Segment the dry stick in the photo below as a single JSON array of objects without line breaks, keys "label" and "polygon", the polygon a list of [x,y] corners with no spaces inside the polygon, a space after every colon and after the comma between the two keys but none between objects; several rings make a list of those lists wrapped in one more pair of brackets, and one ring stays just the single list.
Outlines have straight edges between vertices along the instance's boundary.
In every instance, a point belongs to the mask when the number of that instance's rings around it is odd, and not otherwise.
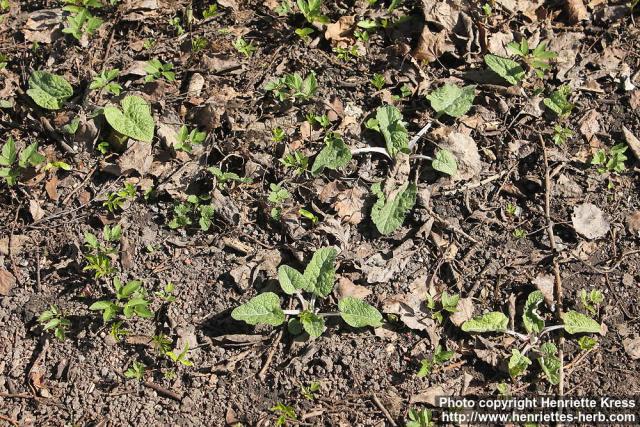
[{"label": "dry stick", "polygon": [[[553,222],[550,215],[550,200],[552,192],[551,182],[549,172],[548,160],[544,138],[539,134],[539,138],[542,150],[545,170],[545,217],[547,224],[547,232],[552,252],[552,261],[554,270],[555,282],[556,318],[561,321],[560,316],[562,312],[562,303],[563,293],[559,265],[557,259],[557,251],[553,229]],[[558,338],[558,356],[560,360],[560,364],[558,390],[558,394],[561,398],[564,394],[564,366],[563,353],[564,337],[561,332]]]},{"label": "dry stick", "polygon": [[73,195],[77,193],[80,189],[84,188],[86,184],[91,178],[97,169],[97,165],[92,168],[92,169],[86,176],[84,180],[68,194],[62,202],[62,205],[65,205],[70,199]]},{"label": "dry stick", "polygon": [[375,393],[373,393],[372,396],[372,400],[375,404],[380,410],[387,419],[392,426],[397,427],[396,423],[388,411],[384,406]]},{"label": "dry stick", "polygon": [[280,330],[274,341],[268,354],[265,363],[263,367],[260,371],[258,375],[263,381],[267,371],[271,364],[274,355],[281,340],[283,336],[283,330]]},{"label": "dry stick", "polygon": [[0,415],[0,420],[2,420],[6,421],[11,424],[17,427],[19,427],[19,425],[17,421],[8,417],[4,416],[5,415]]},{"label": "dry stick", "polygon": [[142,384],[147,387],[152,389],[158,393],[158,394],[163,396],[174,400],[179,402],[182,400],[182,396],[157,384],[149,381],[144,381]]}]

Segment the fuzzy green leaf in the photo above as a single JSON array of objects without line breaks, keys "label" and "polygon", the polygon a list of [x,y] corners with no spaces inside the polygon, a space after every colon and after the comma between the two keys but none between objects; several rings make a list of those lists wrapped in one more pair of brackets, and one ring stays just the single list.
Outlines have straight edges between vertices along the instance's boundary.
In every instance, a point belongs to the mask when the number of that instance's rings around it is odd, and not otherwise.
[{"label": "fuzzy green leaf", "polygon": [[377,128],[384,137],[387,151],[391,157],[395,157],[400,152],[408,153],[408,132],[402,119],[402,114],[395,106],[389,105],[380,106],[376,111],[376,118]]},{"label": "fuzzy green leaf", "polygon": [[519,63],[510,59],[488,54],[483,58],[488,67],[510,84],[516,85],[523,80],[525,76],[525,72]]},{"label": "fuzzy green leaf", "polygon": [[305,269],[303,276],[305,282],[305,286],[304,290],[311,292],[321,297],[325,297],[329,295],[333,289],[335,277],[335,268],[334,264],[337,253],[336,249],[330,247],[317,250],[314,254],[311,260]]},{"label": "fuzzy green leaf", "polygon": [[280,285],[283,291],[289,295],[293,294],[298,290],[307,288],[306,283],[303,275],[299,271],[292,267],[285,265],[283,265],[278,268],[278,277]]},{"label": "fuzzy green leaf", "polygon": [[137,96],[127,96],[121,102],[122,110],[113,106],[104,107],[104,114],[107,121],[112,128],[122,134],[140,141],[149,142],[153,139],[155,126],[151,111],[150,105],[142,98]]},{"label": "fuzzy green leaf", "polygon": [[571,310],[561,315],[563,322],[564,328],[569,334],[590,333],[600,333],[601,329],[601,325],[590,317],[578,312]]},{"label": "fuzzy green leaf", "polygon": [[548,108],[561,118],[565,118],[569,116],[574,106],[569,100],[569,97],[571,90],[570,86],[564,85],[559,88],[553,92],[549,98],[544,98],[543,103]]},{"label": "fuzzy green leaf", "polygon": [[311,169],[311,173],[315,176],[319,174],[325,168],[336,170],[348,164],[352,157],[350,149],[338,135],[330,133],[325,138],[325,146],[317,156]]},{"label": "fuzzy green leaf", "polygon": [[315,314],[308,311],[303,311],[299,318],[303,328],[308,333],[311,338],[317,338],[323,333],[325,325],[324,320],[320,317]]},{"label": "fuzzy green leaf", "polygon": [[432,162],[432,167],[433,169],[451,176],[455,175],[457,172],[457,163],[456,158],[450,151],[442,149],[437,152],[433,161]]},{"label": "fuzzy green leaf", "polygon": [[372,193],[378,197],[378,199],[372,208],[371,214],[371,218],[379,232],[384,235],[388,235],[402,225],[406,214],[414,205],[416,200],[417,188],[415,184],[411,183],[406,183],[401,186],[393,199],[387,200],[381,189],[380,183],[375,183],[371,188]]},{"label": "fuzzy green leaf", "polygon": [[507,316],[500,312],[490,312],[485,314],[475,317],[463,323],[461,329],[466,332],[496,332],[507,330],[508,320]]},{"label": "fuzzy green leaf", "polygon": [[557,347],[551,342],[546,342],[540,346],[541,356],[537,359],[540,365],[547,378],[552,385],[557,385],[559,381],[561,362],[557,355]]},{"label": "fuzzy green leaf", "polygon": [[246,303],[234,309],[231,314],[232,319],[243,321],[250,325],[263,324],[278,326],[285,322],[285,315],[280,306],[280,300],[277,294],[270,292],[266,292],[251,299]]},{"label": "fuzzy green leaf", "polygon": [[355,297],[345,297],[338,302],[338,307],[342,318],[347,324],[353,327],[363,327],[368,326],[377,327],[382,326],[382,315],[376,308],[365,302]]},{"label": "fuzzy green leaf", "polygon": [[544,320],[537,311],[538,305],[545,299],[541,291],[535,291],[530,293],[525,304],[522,318],[525,328],[528,333],[540,333],[544,327],[545,323]]},{"label": "fuzzy green leaf", "polygon": [[533,362],[528,358],[517,349],[512,349],[512,355],[509,360],[508,365],[508,370],[511,377],[514,378],[523,374],[524,374],[528,366]]},{"label": "fuzzy green leaf", "polygon": [[432,92],[426,97],[431,102],[431,107],[439,114],[446,114],[452,117],[459,117],[467,113],[470,109],[473,103],[475,96],[475,85],[466,86],[462,88],[456,85],[450,84],[446,84]]},{"label": "fuzzy green leaf", "polygon": [[45,109],[56,110],[61,108],[64,102],[73,95],[73,88],[64,77],[43,71],[35,71],[31,76],[29,80],[29,87],[27,93],[37,105]]}]

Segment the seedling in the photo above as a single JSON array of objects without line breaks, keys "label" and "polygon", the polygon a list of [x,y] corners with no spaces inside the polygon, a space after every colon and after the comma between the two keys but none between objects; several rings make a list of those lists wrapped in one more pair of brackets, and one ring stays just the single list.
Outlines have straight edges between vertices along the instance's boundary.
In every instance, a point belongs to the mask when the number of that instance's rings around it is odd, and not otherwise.
[{"label": "seedling", "polygon": [[5,69],[8,64],[9,58],[8,56],[4,54],[0,54],[0,70]]},{"label": "seedling", "polygon": [[207,19],[215,17],[219,14],[218,9],[218,5],[216,3],[209,5],[208,8],[203,11],[203,18]]},{"label": "seedling", "polygon": [[83,35],[91,36],[102,25],[103,21],[99,18],[92,15],[88,8],[102,8],[103,6],[101,2],[97,0],[64,0],[64,3],[68,5],[62,9],[71,13],[67,18],[67,26],[61,31],[64,33],[69,34],[78,40],[81,40]]},{"label": "seedling", "polygon": [[195,128],[190,131],[185,124],[180,129],[177,135],[177,142],[174,146],[176,150],[191,153],[193,149],[193,145],[200,145],[206,140],[207,134],[206,132],[202,132]]},{"label": "seedling", "polygon": [[295,100],[308,100],[314,95],[317,90],[317,80],[314,72],[310,72],[304,79],[300,74],[296,73],[292,74],[288,74],[274,81],[269,82],[265,87],[265,90],[272,91],[275,97],[281,101],[286,99]]},{"label": "seedling", "polygon": [[405,427],[434,427],[435,425],[432,419],[432,411],[427,409],[418,410],[414,409],[410,409],[408,413],[408,418],[405,422]]},{"label": "seedling", "polygon": [[285,156],[278,160],[286,167],[294,169],[294,175],[301,175],[307,171],[309,160],[308,156],[297,150],[292,152],[285,154]]},{"label": "seedling", "polygon": [[177,364],[181,364],[188,367],[192,367],[193,363],[187,359],[187,355],[189,351],[189,345],[187,342],[184,349],[179,354],[175,348],[173,351],[169,351],[165,353],[167,357],[169,357],[173,362]]},{"label": "seedling", "polygon": [[490,312],[473,318],[463,323],[461,329],[466,332],[475,333],[500,332],[512,335],[525,344],[522,350],[512,349],[512,354],[508,364],[509,374],[514,378],[523,374],[532,362],[527,356],[529,350],[534,350],[539,363],[546,377],[551,384],[557,384],[559,380],[559,371],[561,362],[557,355],[557,348],[551,341],[540,345],[540,340],[547,334],[555,330],[564,329],[568,334],[600,333],[603,328],[600,324],[588,316],[572,310],[561,314],[562,324],[545,327],[545,320],[539,312],[539,305],[545,300],[541,291],[533,291],[528,297],[524,307],[522,322],[527,334],[523,334],[507,328],[509,321],[508,317],[500,312]]},{"label": "seedling", "polygon": [[435,349],[432,357],[428,359],[422,359],[420,368],[417,374],[416,374],[418,378],[422,378],[430,375],[433,369],[437,365],[441,365],[451,359],[456,352],[448,351],[440,345],[437,345]]},{"label": "seedling", "polygon": [[386,82],[384,75],[377,73],[375,73],[370,81],[373,86],[378,90],[380,90],[385,86]]},{"label": "seedling", "polygon": [[106,120],[113,130],[120,135],[117,139],[122,139],[121,135],[145,142],[151,142],[154,136],[155,128],[155,124],[151,112],[151,107],[143,98],[136,96],[127,96],[121,102],[122,109],[112,106],[105,107],[103,111]]},{"label": "seedling", "polygon": [[178,36],[184,35],[185,31],[185,30],[182,24],[182,19],[181,21],[180,17],[177,16],[172,18],[169,21],[169,25],[171,25],[175,29]]},{"label": "seedling", "polygon": [[389,235],[401,226],[407,213],[415,204],[417,192],[417,186],[413,183],[405,183],[398,187],[386,192],[394,197],[389,199],[382,190],[381,182],[372,184],[371,193],[378,198],[371,210],[371,218],[379,233],[383,235]]},{"label": "seedling", "polygon": [[287,421],[293,421],[297,420],[297,416],[295,410],[292,406],[287,406],[280,402],[279,402],[269,410],[278,416],[275,422],[275,426],[285,426]]},{"label": "seedling", "polygon": [[312,212],[306,209],[299,209],[299,213],[302,217],[307,219],[312,222],[313,225],[316,225],[319,221],[319,219],[317,215],[316,215]]},{"label": "seedling", "polygon": [[156,291],[155,294],[157,297],[168,303],[175,302],[177,297],[173,294],[175,290],[175,286],[172,282],[168,282],[161,291]]},{"label": "seedling", "polygon": [[279,4],[274,10],[279,16],[283,16],[287,15],[292,12],[292,8],[291,3],[287,0],[282,0]]},{"label": "seedling", "polygon": [[171,339],[161,332],[160,334],[152,336],[151,340],[154,350],[163,355],[171,351],[172,343]]},{"label": "seedling", "polygon": [[137,316],[143,318],[149,318],[153,317],[153,313],[149,307],[150,303],[146,298],[146,294],[142,286],[142,282],[137,280],[130,281],[123,285],[119,278],[113,278],[113,284],[115,292],[115,299],[103,300],[97,301],[88,308],[93,311],[102,311],[103,322],[107,323],[116,318],[121,312],[128,319]]},{"label": "seedling", "polygon": [[312,112],[308,112],[306,116],[306,120],[313,126],[314,125],[318,125],[325,129],[329,127],[331,124],[327,115],[326,114],[318,115],[317,115]]},{"label": "seedling", "polygon": [[484,56],[484,60],[488,67],[506,81],[512,85],[518,85],[525,77],[525,71],[519,63],[508,58],[488,54]]},{"label": "seedling", "polygon": [[354,45],[347,48],[337,47],[333,48],[333,52],[336,54],[337,58],[348,63],[351,59],[355,59],[359,57],[359,53],[357,47]]},{"label": "seedling", "polygon": [[85,246],[89,252],[85,256],[87,264],[82,271],[94,271],[94,278],[97,279],[109,276],[113,274],[115,270],[111,263],[111,255],[116,254],[116,248],[109,243],[114,243],[119,241],[121,236],[121,226],[119,225],[112,227],[105,225],[102,236],[103,243],[101,243],[95,235],[89,232],[85,232],[84,236],[85,240]]},{"label": "seedling", "polygon": [[308,23],[312,24],[316,23],[328,23],[329,19],[321,13],[322,0],[297,0],[296,2],[298,7],[300,11],[304,16]]},{"label": "seedling", "polygon": [[580,348],[580,349],[586,351],[591,349],[597,345],[598,341],[595,339],[589,336],[583,336],[578,340],[578,344]]},{"label": "seedling", "polygon": [[137,193],[135,185],[131,183],[125,183],[123,188],[115,192],[109,193],[106,200],[103,202],[103,206],[106,207],[109,212],[113,213],[118,210],[122,210],[125,203],[128,201],[135,199]]},{"label": "seedling", "polygon": [[320,384],[321,383],[313,381],[315,382],[311,382],[308,386],[301,385],[300,387],[302,396],[306,399],[309,400],[313,400],[315,396],[314,396],[320,389]]},{"label": "seedling", "polygon": [[58,110],[64,105],[65,101],[73,95],[73,88],[64,77],[43,71],[36,71],[29,77],[29,88],[26,93],[30,96],[37,105],[43,108],[51,110]]},{"label": "seedling", "polygon": [[134,361],[130,367],[124,372],[124,377],[131,379],[135,379],[139,381],[143,381],[146,370],[146,366],[142,362]]},{"label": "seedling", "polygon": [[509,43],[507,46],[514,54],[522,58],[529,67],[534,70],[534,71],[538,77],[542,78],[547,70],[551,68],[550,60],[554,59],[558,56],[556,52],[547,50],[547,46],[546,42],[540,42],[535,49],[531,50],[530,51],[527,39],[523,38],[519,43],[514,41]]},{"label": "seedling", "polygon": [[312,175],[316,176],[322,172],[325,168],[335,170],[337,170],[347,165],[352,157],[351,151],[338,134],[332,132],[328,132],[324,139],[325,146],[316,157],[311,170]]},{"label": "seedling", "polygon": [[212,219],[215,211],[213,205],[207,204],[202,204],[202,202],[207,202],[209,198],[203,196],[199,197],[195,195],[189,195],[187,198],[185,203],[179,203],[174,206],[174,215],[172,219],[167,225],[172,229],[185,228],[193,224],[193,221],[197,219],[199,226],[202,231],[208,231],[212,223]]},{"label": "seedling", "polygon": [[143,49],[145,50],[149,50],[154,48],[156,44],[156,40],[152,38],[147,38],[149,39],[145,39],[143,43]]},{"label": "seedling", "polygon": [[278,184],[270,183],[270,192],[268,196],[268,201],[272,204],[271,215],[272,219],[276,220],[280,220],[282,211],[282,206],[286,200],[290,199],[290,194],[287,190],[283,188]]},{"label": "seedling", "polygon": [[460,294],[449,294],[445,290],[440,297],[440,301],[441,309],[437,310],[436,307],[436,301],[431,295],[427,294],[426,297],[426,305],[432,312],[432,318],[438,322],[438,323],[442,323],[444,320],[443,312],[450,313],[454,313],[458,310],[458,306],[460,299]]},{"label": "seedling", "polygon": [[214,177],[217,184],[218,188],[222,189],[229,183],[233,182],[244,183],[251,183],[253,179],[245,177],[241,177],[237,174],[233,172],[224,172],[219,168],[214,166],[207,169]]},{"label": "seedling", "polygon": [[[232,318],[243,321],[251,325],[262,324],[278,326],[286,322],[286,316],[295,316],[289,323],[289,332],[296,332],[297,326],[301,326],[303,330],[307,332],[312,339],[319,337],[325,331],[325,323],[324,318],[330,316],[339,316],[350,326],[357,328],[369,326],[378,327],[382,325],[382,316],[377,309],[360,299],[350,296],[342,298],[338,303],[338,312],[326,313],[320,313],[316,305],[317,298],[325,298],[332,292],[335,278],[335,268],[334,264],[337,253],[336,249],[330,247],[317,250],[303,273],[290,266],[283,265],[278,270],[278,280],[283,291],[288,295],[295,295],[300,303],[300,308],[291,310],[283,310],[280,305],[280,299],[278,295],[272,292],[266,292],[253,298],[246,303],[234,309],[231,314]],[[311,295],[309,300],[304,298],[303,291]]]},{"label": "seedling", "polygon": [[299,36],[303,41],[303,42],[307,44],[311,42],[311,38],[310,35],[315,32],[313,28],[306,27],[304,28],[299,28],[295,30],[295,34]]},{"label": "seedling", "polygon": [[621,173],[626,169],[624,162],[629,158],[624,154],[628,147],[622,143],[614,146],[610,149],[608,156],[604,149],[599,149],[594,155],[593,159],[591,160],[591,164],[599,166],[597,169],[598,173],[614,172]]},{"label": "seedling", "polygon": [[170,63],[163,63],[157,59],[150,59],[147,63],[144,70],[147,74],[144,80],[146,82],[152,82],[159,78],[163,78],[170,82],[175,81],[175,72],[173,72],[173,65]]},{"label": "seedling", "polygon": [[565,143],[569,138],[573,136],[573,131],[570,129],[563,126],[557,123],[554,127],[554,133],[552,139],[556,145],[561,145]]},{"label": "seedling", "polygon": [[66,330],[71,326],[71,322],[66,318],[61,310],[55,305],[50,305],[49,309],[41,313],[37,320],[42,326],[45,331],[53,331],[54,336],[60,341],[64,341],[66,337]]},{"label": "seedling", "polygon": [[580,293],[580,299],[583,306],[591,315],[596,315],[600,304],[604,301],[604,296],[600,290],[595,289],[588,292],[583,288]]},{"label": "seedling", "polygon": [[493,10],[490,4],[488,3],[484,3],[481,8],[484,15],[487,18],[492,16]]},{"label": "seedling", "polygon": [[555,113],[560,119],[564,119],[568,117],[571,113],[574,106],[568,99],[571,92],[571,88],[567,85],[563,85],[552,93],[552,95],[548,98],[544,98],[543,102],[545,106]]},{"label": "seedling", "polygon": [[191,44],[191,52],[196,53],[200,52],[205,49],[208,45],[208,41],[206,38],[200,37],[196,37],[192,39]]},{"label": "seedling", "polygon": [[522,239],[526,237],[527,235],[527,231],[521,228],[517,228],[512,232],[513,236],[517,239]]},{"label": "seedling", "polygon": [[125,336],[129,334],[129,331],[123,327],[123,321],[116,321],[111,324],[110,336],[111,335],[114,339],[117,343],[118,342],[122,340]]},{"label": "seedling", "polygon": [[273,129],[272,130],[272,141],[278,143],[278,142],[282,142],[286,137],[287,136],[285,132],[282,128],[278,127],[277,127]]},{"label": "seedling", "polygon": [[233,45],[236,50],[240,53],[244,55],[248,58],[256,51],[256,47],[254,46],[252,42],[246,42],[241,36],[234,41]]},{"label": "seedling", "polygon": [[386,145],[386,151],[390,157],[395,157],[398,152],[409,153],[408,140],[409,142],[408,132],[405,126],[401,112],[395,106],[389,105],[385,105],[377,108],[375,118],[371,118],[366,122],[365,126],[380,133],[384,138]]},{"label": "seedling", "polygon": [[0,177],[4,178],[8,185],[12,186],[16,184],[24,171],[29,167],[38,165],[45,161],[45,157],[39,153],[37,143],[33,143],[25,148],[18,154],[15,142],[12,137],[8,137],[7,141],[3,146],[0,155]]},{"label": "seedling", "polygon": [[507,215],[512,217],[517,215],[518,210],[518,206],[515,204],[510,202],[506,204],[505,211]]},{"label": "seedling", "polygon": [[394,95],[393,98],[398,101],[411,96],[413,92],[410,86],[406,84],[403,84],[400,88],[400,95]]}]

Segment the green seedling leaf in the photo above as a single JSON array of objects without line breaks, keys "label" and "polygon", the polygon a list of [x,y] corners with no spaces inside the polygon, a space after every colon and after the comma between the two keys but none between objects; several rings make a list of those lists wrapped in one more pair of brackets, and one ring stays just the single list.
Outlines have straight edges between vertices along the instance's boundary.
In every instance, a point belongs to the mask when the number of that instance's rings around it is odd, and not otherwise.
[{"label": "green seedling leaf", "polygon": [[488,67],[505,80],[512,85],[517,85],[525,78],[525,72],[519,63],[510,59],[488,54],[484,56],[484,60]]},{"label": "green seedling leaf", "polygon": [[561,362],[557,355],[557,347],[551,342],[546,342],[540,346],[541,356],[537,359],[543,371],[549,382],[553,385],[557,385],[560,380],[560,374]]},{"label": "green seedling leaf", "polygon": [[461,329],[466,332],[476,332],[480,333],[487,332],[499,332],[507,330],[508,320],[507,316],[500,312],[490,312],[485,314],[475,317],[463,323]]},{"label": "green seedling leaf", "polygon": [[325,327],[324,320],[320,317],[313,313],[309,311],[303,311],[299,318],[303,328],[308,333],[311,338],[318,338],[323,332]]},{"label": "green seedling leaf", "polygon": [[583,336],[578,339],[578,344],[581,350],[589,350],[594,347],[598,342],[597,340],[589,336]]},{"label": "green seedling leaf", "polygon": [[528,333],[540,333],[544,327],[544,320],[537,311],[538,305],[545,299],[541,291],[535,291],[530,293],[525,304],[522,317],[525,328]]},{"label": "green seedling leaf", "polygon": [[457,162],[455,156],[451,152],[447,150],[442,149],[437,152],[433,161],[432,162],[432,168],[437,171],[444,173],[450,176],[454,176],[457,172]]},{"label": "green seedling leaf", "polygon": [[431,107],[439,114],[446,114],[452,117],[459,117],[467,113],[470,109],[473,103],[475,96],[475,85],[471,85],[460,88],[459,86],[451,84],[447,84],[431,92],[427,97],[431,104]]},{"label": "green seedling leaf", "polygon": [[590,333],[600,333],[601,329],[601,325],[590,317],[575,311],[571,310],[561,315],[564,328],[569,334]]},{"label": "green seedling leaf", "polygon": [[441,296],[441,302],[443,309],[451,313],[455,313],[457,311],[457,307],[460,300],[460,294],[454,294],[450,295],[446,292],[443,292]]},{"label": "green seedling leaf", "polygon": [[343,167],[348,164],[352,157],[350,149],[338,135],[333,133],[328,133],[324,140],[325,146],[317,156],[311,169],[312,175],[317,176],[325,168],[336,170]]},{"label": "green seedling leaf", "polygon": [[417,188],[415,184],[411,183],[406,183],[392,193],[396,194],[387,200],[381,189],[380,183],[374,183],[371,188],[372,192],[378,199],[372,208],[371,217],[377,229],[381,234],[386,235],[390,234],[402,225],[406,214],[414,205],[416,200]]},{"label": "green seedling leaf", "polygon": [[250,325],[263,324],[278,326],[285,322],[285,315],[280,306],[280,300],[277,294],[270,292],[266,292],[253,298],[246,303],[234,309],[231,314],[232,319],[243,321]]},{"label": "green seedling leaf", "polygon": [[121,102],[122,110],[113,106],[104,107],[104,114],[107,121],[112,128],[122,134],[137,140],[145,142],[149,142],[153,139],[155,126],[153,118],[151,114],[151,107],[143,98],[136,96],[127,96]]},{"label": "green seedling leaf", "polygon": [[509,373],[512,378],[522,375],[526,372],[527,367],[533,362],[528,358],[517,349],[512,349],[512,355],[509,360],[508,365],[508,369]]},{"label": "green seedling leaf", "polygon": [[31,76],[29,80],[29,87],[27,93],[37,105],[45,109],[56,110],[62,108],[64,102],[73,95],[73,88],[64,77],[43,71],[35,71]]},{"label": "green seedling leaf", "polygon": [[303,276],[304,278],[304,290],[315,294],[321,297],[325,297],[329,295],[333,289],[335,277],[335,268],[334,263],[337,256],[337,252],[335,248],[330,247],[318,249],[314,254],[311,260],[305,269]]},{"label": "green seedling leaf", "polygon": [[292,267],[285,265],[283,265],[278,268],[278,277],[280,285],[282,289],[285,293],[289,295],[293,295],[296,291],[308,288],[304,276],[299,271]]},{"label": "green seedling leaf", "polygon": [[574,105],[568,100],[571,90],[569,86],[563,84],[559,89],[555,90],[549,98],[544,98],[543,102],[545,106],[555,113],[558,117],[562,118],[566,118],[570,115]]},{"label": "green seedling leaf", "polygon": [[368,326],[377,327],[382,326],[382,315],[376,308],[365,302],[355,297],[345,297],[338,302],[338,306],[342,319],[349,325],[356,328]]},{"label": "green seedling leaf", "polygon": [[402,114],[395,106],[389,105],[380,106],[376,111],[376,117],[374,121],[370,121],[367,126],[380,132],[384,137],[387,151],[391,157],[395,157],[400,152],[408,153],[408,133],[402,118]]},{"label": "green seedling leaf", "polygon": [[405,421],[405,427],[434,427],[434,423],[433,419],[432,410],[426,409],[417,410],[412,408],[408,413],[408,420]]}]

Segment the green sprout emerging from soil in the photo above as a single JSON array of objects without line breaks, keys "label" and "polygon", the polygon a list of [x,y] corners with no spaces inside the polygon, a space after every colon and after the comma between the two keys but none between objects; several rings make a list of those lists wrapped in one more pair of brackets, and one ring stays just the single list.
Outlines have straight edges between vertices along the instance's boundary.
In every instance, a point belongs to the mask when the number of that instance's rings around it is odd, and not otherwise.
[{"label": "green sprout emerging from soil", "polygon": [[42,326],[45,331],[52,331],[55,337],[60,341],[64,341],[66,337],[66,330],[71,326],[71,322],[66,318],[61,310],[55,305],[50,305],[49,309],[41,313],[37,320]]},{"label": "green sprout emerging from soil", "polygon": [[[251,325],[262,324],[274,326],[279,326],[287,321],[287,316],[295,316],[288,321],[288,329],[291,334],[298,335],[304,331],[312,338],[318,338],[325,330],[325,318],[339,316],[350,326],[357,328],[369,326],[378,327],[382,325],[382,316],[377,309],[360,299],[348,296],[338,301],[338,312],[321,313],[316,305],[319,298],[327,298],[332,291],[335,279],[335,268],[334,263],[338,252],[333,248],[323,248],[316,251],[303,274],[291,266],[283,265],[278,270],[278,278],[282,291],[289,295],[296,296],[300,304],[299,309],[281,309],[279,296],[272,292],[265,292],[253,298],[246,303],[234,309],[231,315],[235,320],[243,321]],[[311,295],[308,300],[304,297],[303,292]]]}]

